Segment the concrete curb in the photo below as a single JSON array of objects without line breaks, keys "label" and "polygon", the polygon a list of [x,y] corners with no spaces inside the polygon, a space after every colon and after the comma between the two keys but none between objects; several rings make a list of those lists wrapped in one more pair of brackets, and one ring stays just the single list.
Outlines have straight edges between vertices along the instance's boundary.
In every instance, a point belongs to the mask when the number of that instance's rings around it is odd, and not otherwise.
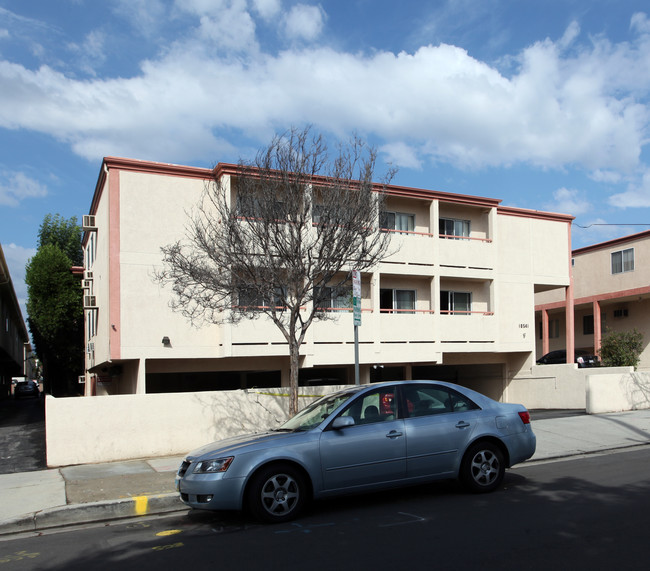
[{"label": "concrete curb", "polygon": [[70,525],[115,520],[148,515],[152,515],[184,510],[189,508],[182,503],[177,493],[136,497],[63,506],[45,509],[0,522],[0,535],[4,535],[17,533],[50,529]]}]

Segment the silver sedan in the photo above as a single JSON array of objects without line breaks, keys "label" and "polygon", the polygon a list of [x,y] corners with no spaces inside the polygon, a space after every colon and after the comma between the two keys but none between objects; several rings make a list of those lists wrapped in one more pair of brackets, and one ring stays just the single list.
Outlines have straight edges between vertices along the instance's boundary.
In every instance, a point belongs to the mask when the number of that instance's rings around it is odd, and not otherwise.
[{"label": "silver sedan", "polygon": [[267,432],[225,439],[205,446],[188,454],[176,475],[176,488],[184,502],[192,508],[214,510],[250,510],[256,518],[269,522],[284,522],[297,517],[309,500],[422,483],[441,479],[458,478],[471,492],[491,492],[500,486],[506,468],[530,458],[535,453],[536,439],[530,425],[530,415],[524,406],[497,402],[475,391],[449,383],[433,381],[400,381],[351,387],[322,397],[278,428]]}]

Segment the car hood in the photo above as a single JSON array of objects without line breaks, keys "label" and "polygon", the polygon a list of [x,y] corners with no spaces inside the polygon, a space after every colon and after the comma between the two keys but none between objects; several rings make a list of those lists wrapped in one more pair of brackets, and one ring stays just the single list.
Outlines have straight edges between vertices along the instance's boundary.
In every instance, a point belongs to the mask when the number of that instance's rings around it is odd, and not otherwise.
[{"label": "car hood", "polygon": [[206,456],[214,457],[219,456],[230,455],[248,448],[253,448],[273,446],[279,445],[283,441],[305,433],[289,432],[266,431],[259,433],[241,435],[213,442],[194,450],[186,455],[187,459],[195,459]]}]

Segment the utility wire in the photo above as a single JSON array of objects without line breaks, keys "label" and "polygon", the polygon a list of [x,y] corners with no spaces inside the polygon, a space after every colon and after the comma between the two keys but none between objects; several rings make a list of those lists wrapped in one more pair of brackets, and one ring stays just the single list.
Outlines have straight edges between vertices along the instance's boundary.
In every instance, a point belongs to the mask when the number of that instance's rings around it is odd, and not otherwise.
[{"label": "utility wire", "polygon": [[616,224],[618,223],[595,223],[583,226],[574,222],[572,224],[580,228],[585,229],[589,228],[593,226],[650,226],[650,223],[622,223]]}]

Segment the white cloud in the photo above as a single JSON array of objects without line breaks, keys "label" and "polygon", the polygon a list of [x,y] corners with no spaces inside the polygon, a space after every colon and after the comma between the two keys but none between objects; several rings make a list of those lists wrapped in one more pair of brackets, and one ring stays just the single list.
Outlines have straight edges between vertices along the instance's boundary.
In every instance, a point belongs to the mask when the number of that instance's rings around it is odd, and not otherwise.
[{"label": "white cloud", "polygon": [[592,209],[592,204],[588,199],[585,192],[575,189],[568,189],[563,187],[553,192],[553,202],[546,204],[545,208],[556,212],[565,213],[575,216],[583,215]]},{"label": "white cloud", "polygon": [[614,171],[604,170],[597,169],[590,174],[590,178],[595,181],[598,182],[610,184],[617,184],[622,181],[623,176],[619,173]]},{"label": "white cloud", "polygon": [[[264,142],[273,131],[311,122],[320,130],[342,134],[357,130],[386,145],[396,160],[414,166],[428,160],[475,168],[526,163],[545,168],[579,167],[612,177],[637,171],[650,122],[650,42],[645,33],[645,17],[635,16],[631,41],[613,44],[599,37],[581,46],[578,26],[571,24],[558,42],[548,39],[530,46],[515,57],[520,67],[509,77],[454,45],[424,46],[413,52],[348,53],[325,46],[289,49],[276,54],[263,52],[257,41],[254,14],[278,9],[275,3],[248,4],[243,0],[178,0],[177,9],[196,18],[196,26],[158,57],[141,63],[141,73],[136,77],[80,81],[43,65],[39,70],[0,60],[0,127],[31,130],[48,134],[70,145],[79,155],[95,160],[108,153],[170,161],[213,159],[217,150],[228,148],[229,143],[217,134],[238,131]],[[294,37],[311,40],[321,33],[325,15],[321,7],[298,4],[291,9],[286,23]],[[144,4],[136,1],[131,8],[140,15]]]},{"label": "white cloud", "polygon": [[386,162],[399,167],[420,169],[422,165],[417,155],[417,151],[403,142],[395,142],[380,146],[380,150],[386,157]]},{"label": "white cloud", "polygon": [[623,209],[630,208],[641,208],[650,207],[650,169],[646,169],[644,173],[641,175],[640,179],[629,184],[625,192],[613,195],[609,199],[609,204],[615,207]]},{"label": "white cloud", "polygon": [[289,39],[296,39],[312,41],[319,37],[323,28],[326,16],[324,11],[320,6],[316,6],[301,4],[297,4],[286,14],[284,24],[284,30]]},{"label": "white cloud", "polygon": [[252,4],[257,13],[266,21],[270,21],[279,14],[282,6],[281,0],[253,0]]},{"label": "white cloud", "polygon": [[42,185],[37,181],[20,172],[0,171],[0,205],[13,206],[18,206],[21,201],[25,199],[43,197],[47,195],[47,188]]},{"label": "white cloud", "polygon": [[150,37],[154,35],[158,29],[162,18],[166,17],[166,8],[163,0],[113,0],[114,4],[113,11],[122,18],[139,34],[145,37]]},{"label": "white cloud", "polygon": [[639,13],[634,14],[631,19],[630,28],[637,31],[642,33],[649,34],[650,32],[650,20],[645,13]]},{"label": "white cloud", "polygon": [[[199,19],[198,34],[198,40],[221,49],[239,51],[257,51],[256,29],[255,22],[248,10],[247,0],[176,0],[176,6],[178,10],[195,16]],[[190,42],[190,48],[194,49],[193,42]]]},{"label": "white cloud", "polygon": [[91,75],[95,75],[97,67],[102,65],[106,61],[106,56],[104,51],[106,40],[106,34],[99,30],[94,30],[86,35],[84,41],[81,45],[71,44],[68,46],[69,50],[75,54],[78,59],[78,64],[80,68]]}]

